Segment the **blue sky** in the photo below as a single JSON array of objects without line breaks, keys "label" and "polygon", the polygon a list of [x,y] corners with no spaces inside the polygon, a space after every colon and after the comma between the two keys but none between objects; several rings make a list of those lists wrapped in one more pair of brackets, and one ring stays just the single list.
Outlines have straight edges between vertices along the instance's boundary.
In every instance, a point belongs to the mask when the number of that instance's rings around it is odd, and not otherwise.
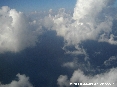
[{"label": "blue sky", "polygon": [[55,10],[60,8],[64,8],[72,10],[74,8],[76,1],[77,0],[0,0],[0,4],[1,8],[3,6],[9,6],[10,8],[14,8],[20,11],[33,11],[37,10],[37,11],[41,10],[45,10],[54,9]]},{"label": "blue sky", "polygon": [[[25,12],[26,10],[26,12],[29,11],[36,11],[34,10],[38,11],[47,10],[51,9],[56,10],[60,8],[64,8],[68,10],[73,10],[77,0],[0,0],[0,7],[5,6],[9,6],[11,8],[17,9],[17,10]],[[117,6],[117,0],[116,1],[115,6]]]}]

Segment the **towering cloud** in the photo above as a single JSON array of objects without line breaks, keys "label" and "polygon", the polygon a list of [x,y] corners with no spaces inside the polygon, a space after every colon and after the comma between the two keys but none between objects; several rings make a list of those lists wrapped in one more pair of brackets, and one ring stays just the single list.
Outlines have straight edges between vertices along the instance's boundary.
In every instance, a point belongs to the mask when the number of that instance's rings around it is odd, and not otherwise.
[{"label": "towering cloud", "polygon": [[[113,20],[115,19],[115,14],[112,13],[117,10],[117,9],[114,8],[113,3],[116,0],[95,0],[97,1],[91,0],[78,0],[74,9],[73,17],[65,12],[65,9],[60,9],[57,15],[49,17],[53,20],[54,24],[52,28],[54,30],[57,32],[57,35],[62,36],[64,38],[65,42],[65,46],[74,45],[77,50],[79,50],[80,53],[84,53],[85,52],[81,49],[80,49],[78,45],[83,41],[88,40],[96,40],[100,42],[108,42],[108,43],[117,45],[117,41],[116,41],[113,39],[117,37],[112,33]],[[112,12],[109,12],[110,11]]]},{"label": "towering cloud", "polygon": [[0,9],[0,20],[1,18],[0,23],[0,53],[6,52],[7,51],[18,52],[28,47],[36,45],[37,40],[37,36],[38,36],[36,32],[36,30],[39,30],[39,26],[37,26],[36,21],[31,21],[31,19],[29,18],[21,12],[18,12],[14,9],[12,9],[8,8],[10,7],[4,6]]}]

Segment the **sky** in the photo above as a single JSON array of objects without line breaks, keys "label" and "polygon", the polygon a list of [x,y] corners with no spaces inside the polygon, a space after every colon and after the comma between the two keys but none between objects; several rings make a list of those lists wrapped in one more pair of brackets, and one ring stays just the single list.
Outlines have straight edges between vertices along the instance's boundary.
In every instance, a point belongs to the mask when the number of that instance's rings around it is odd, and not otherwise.
[{"label": "sky", "polygon": [[0,87],[77,87],[85,87],[84,85],[80,85],[77,83],[90,84],[94,84],[90,87],[106,87],[117,87],[117,76],[116,78],[117,72],[117,9],[116,0],[56,0],[27,0],[23,1],[23,0],[18,1],[14,0],[1,0],[0,7]]},{"label": "sky", "polygon": [[1,0],[0,3],[1,1],[0,6],[9,6],[10,8],[14,8],[18,10],[19,11],[39,11],[43,10],[48,11],[46,10],[52,9],[56,10],[60,8],[65,8],[69,10],[73,10],[74,6],[76,2],[76,0],[32,0],[34,1],[30,0],[19,0],[21,1],[17,0]]},{"label": "sky", "polygon": [[115,2],[115,6],[117,6],[117,0]]}]

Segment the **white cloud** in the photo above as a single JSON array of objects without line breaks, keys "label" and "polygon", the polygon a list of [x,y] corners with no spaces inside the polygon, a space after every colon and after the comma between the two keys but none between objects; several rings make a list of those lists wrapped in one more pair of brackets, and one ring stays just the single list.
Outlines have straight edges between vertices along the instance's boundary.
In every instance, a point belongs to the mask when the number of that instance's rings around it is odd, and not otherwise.
[{"label": "white cloud", "polygon": [[108,39],[108,37],[105,33],[101,35],[100,36],[100,37],[98,41],[101,42],[107,42],[114,45],[117,45],[117,40],[114,39],[117,39],[117,36],[116,36],[112,34],[111,33]]},{"label": "white cloud", "polygon": [[78,67],[77,62],[78,61],[74,61],[72,62],[68,62],[63,64],[63,67],[71,68],[75,68]]},{"label": "white cloud", "polygon": [[[54,15],[56,13],[53,13],[52,9],[45,13],[46,15],[44,15],[44,12],[42,12],[45,17],[41,17],[39,14],[41,13],[35,11],[33,14],[33,18],[30,14],[29,16],[34,19],[37,19],[33,21],[28,17],[21,12],[18,12],[14,9],[10,9],[9,7],[5,6],[3,6],[0,10],[0,35],[0,53],[8,51],[17,52],[18,52],[28,47],[33,46],[35,45],[38,40],[37,39],[38,36],[37,31],[37,29],[39,33],[41,31],[39,30],[43,27],[42,26],[50,30],[51,29],[56,31],[58,35],[63,37],[65,41],[65,45],[64,45],[63,49],[67,51],[67,53],[75,54],[86,54],[85,50],[78,45],[83,41],[88,40],[96,40],[100,42],[108,42],[108,43],[117,45],[117,41],[115,41],[116,36],[115,36],[112,34],[110,34],[112,30],[112,25],[113,19],[116,17],[112,14],[112,8],[114,12],[116,10],[111,6],[113,5],[115,0],[95,0],[97,1],[91,0],[77,0],[76,7],[75,5],[73,16],[69,15],[71,14],[66,13],[65,9],[63,8],[59,10],[58,14]],[[69,46],[70,45],[76,46],[75,47],[76,50],[71,52],[70,51],[65,49],[65,47]],[[48,16],[47,16],[47,12],[50,15]],[[36,17],[34,16],[35,14],[36,16]],[[42,19],[38,19],[39,18],[41,18]],[[111,11],[110,9],[111,7]]]},{"label": "white cloud", "polygon": [[[115,0],[77,0],[76,7],[75,5],[73,16],[70,15],[66,13],[64,9],[59,12],[56,16],[52,17],[53,21],[54,21],[54,25],[52,29],[56,31],[58,35],[63,37],[65,41],[65,45],[64,48],[62,48],[68,52],[66,53],[79,54],[85,54],[87,55],[84,49],[80,47],[80,45],[83,41],[90,40],[95,40],[99,42],[106,42],[112,44],[117,45],[116,37],[113,33],[112,35],[112,29],[113,21],[116,15],[117,14],[112,15],[111,13],[117,9],[113,9],[113,5]],[[69,87],[70,82],[75,83],[73,82],[90,83],[113,83],[115,84],[107,87],[116,87],[117,85],[117,76],[116,78],[117,72],[117,68],[110,69],[112,70],[100,74],[94,75],[86,75],[82,72],[84,71],[78,70],[74,71],[74,72],[71,78],[69,80],[68,77],[65,75],[60,75],[60,76],[57,81],[60,87]],[[62,65],[65,67],[72,67],[76,66],[74,62],[68,62]],[[76,50],[74,51],[70,51],[65,48],[65,47],[70,46],[68,45],[74,46]],[[105,63],[115,60],[115,58],[108,59],[110,60],[105,61]],[[95,86],[89,86],[92,87],[99,87],[101,86],[99,85]],[[102,86],[101,87],[106,87],[104,86],[106,85]],[[79,86],[82,87],[86,87],[84,86]]]},{"label": "white cloud", "polygon": [[[115,44],[116,46],[117,42],[112,38],[117,37],[111,34],[112,29],[113,19],[115,18],[115,14],[113,15],[111,15],[109,11],[113,12],[112,9],[113,8],[112,5],[114,1],[115,0],[95,0],[97,1],[91,0],[77,0],[76,7],[75,5],[73,16],[70,15],[65,12],[65,9],[60,9],[57,15],[53,16],[49,16],[49,18],[53,20],[52,30],[54,30],[56,31],[58,36],[62,36],[63,37],[65,41],[65,45],[64,47],[71,45],[77,46],[78,45],[83,41],[88,40],[96,40],[100,42],[100,41],[105,42],[107,42],[111,44]],[[83,47],[82,50],[79,50],[81,48],[78,46],[80,48],[76,49],[77,51],[72,52],[71,53],[76,54],[78,53],[83,54]],[[102,37],[105,33],[107,37]],[[110,9],[111,7],[111,11]],[[101,39],[102,38],[104,39]]]},{"label": "white cloud", "polygon": [[17,74],[16,76],[18,77],[18,81],[14,80],[10,83],[8,84],[4,84],[0,83],[0,87],[33,87],[33,86],[29,81],[29,77],[27,77],[24,75]]},{"label": "white cloud", "polygon": [[[70,86],[70,82],[73,83],[99,83],[97,85],[93,85],[89,87],[100,87],[100,85],[102,83],[110,83],[111,85],[107,87],[116,87],[117,85],[117,76],[116,78],[117,72],[117,68],[114,68],[112,69],[111,70],[104,73],[98,74],[93,76],[91,75],[86,75],[80,70],[78,70],[74,71],[74,72],[71,78],[70,79],[69,81],[68,78],[69,77],[62,75],[60,76],[57,81],[58,81],[59,86],[62,87],[69,87]],[[101,87],[105,87],[107,85],[102,85]],[[82,85],[83,86],[78,86],[81,87],[86,87]]]},{"label": "white cloud", "polygon": [[35,22],[33,21],[21,12],[18,12],[14,9],[10,9],[9,7],[5,6],[3,6],[0,10],[0,20],[1,18],[0,23],[0,53],[6,52],[7,51],[18,52],[26,48],[31,46],[35,46],[37,41],[38,34],[39,33],[35,32],[40,30],[40,28],[37,24],[35,20]]},{"label": "white cloud", "polygon": [[[28,47],[33,46],[35,45],[38,40],[37,41],[38,34],[37,34],[37,29],[39,33],[41,31],[39,30],[43,27],[42,26],[50,30],[51,29],[56,31],[58,35],[63,37],[65,41],[65,44],[63,48],[68,53],[75,54],[86,54],[85,50],[78,45],[83,41],[88,40],[96,40],[100,42],[107,42],[111,44],[115,44],[116,46],[117,42],[114,38],[116,38],[117,37],[112,34],[110,34],[112,30],[112,22],[115,16],[110,14],[112,12],[108,12],[108,11],[112,11],[112,6],[111,6],[114,2],[116,0],[95,0],[97,1],[91,0],[77,0],[76,7],[75,5],[73,16],[69,15],[71,14],[66,13],[65,9],[63,8],[59,10],[58,14],[54,15],[52,9],[50,9],[48,13],[49,15],[48,17],[46,12],[46,16],[44,15],[42,15],[46,17],[41,17],[38,12],[35,11],[33,16],[36,15],[36,17],[35,18],[29,15],[30,16],[34,19],[37,19],[33,21],[28,17],[21,12],[18,12],[14,9],[10,9],[9,7],[5,6],[3,6],[0,10],[0,32],[0,53],[8,51],[17,52],[18,52]],[[75,47],[76,50],[71,52],[70,51],[65,49],[65,48],[70,45],[76,46]],[[38,19],[39,18],[41,18],[42,19]]]},{"label": "white cloud", "polygon": [[66,75],[64,76],[65,75],[60,75],[57,81],[58,83],[57,84],[61,86],[59,87],[66,87],[64,86],[68,87],[69,85],[68,77]]},{"label": "white cloud", "polygon": [[80,58],[74,58],[74,60],[69,62],[66,62],[62,64],[62,67],[66,67],[67,68],[76,70],[77,69],[81,69],[83,71],[89,72],[93,72],[97,71],[92,68],[91,70],[91,66],[92,67],[89,61],[89,58],[85,58],[84,56],[84,60],[82,57],[82,61]]}]

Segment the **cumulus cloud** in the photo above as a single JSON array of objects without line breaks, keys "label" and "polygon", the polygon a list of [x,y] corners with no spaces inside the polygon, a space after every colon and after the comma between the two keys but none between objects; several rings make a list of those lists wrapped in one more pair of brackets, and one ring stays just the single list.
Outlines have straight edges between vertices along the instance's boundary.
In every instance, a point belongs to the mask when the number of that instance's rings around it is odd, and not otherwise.
[{"label": "cumulus cloud", "polygon": [[[40,20],[30,20],[30,17],[28,17],[21,12],[19,12],[14,9],[10,9],[9,7],[5,6],[3,6],[0,10],[0,19],[1,17],[0,24],[0,49],[0,53],[8,51],[17,52],[31,46],[34,46],[38,40],[37,39],[38,37],[37,30],[40,30],[42,27],[45,28],[49,29],[54,30],[56,31],[58,36],[62,36],[64,39],[65,44],[63,48],[67,53],[78,54],[86,54],[85,50],[81,47],[79,46],[80,44],[81,43],[86,40],[96,40],[100,42],[108,42],[108,43],[116,45],[117,44],[116,37],[115,35],[111,33],[112,31],[113,20],[115,19],[116,15],[114,12],[117,10],[113,5],[115,1],[116,0],[95,0],[97,1],[91,0],[77,0],[76,7],[75,5],[73,16],[70,14],[66,12],[64,8],[61,8],[56,15],[53,12],[51,8],[48,13],[49,15],[44,17]],[[76,50],[71,52],[71,51],[66,49],[67,45],[68,47],[69,45],[73,45],[74,46]],[[41,18],[38,12],[35,11],[33,14],[34,14],[37,16],[33,19],[40,18]]]},{"label": "cumulus cloud", "polygon": [[90,40],[96,40],[100,42],[108,42],[108,43],[116,45],[117,43],[117,41],[113,38],[116,38],[117,37],[112,34],[111,33],[112,29],[113,21],[114,20],[116,15],[114,13],[117,9],[115,9],[113,5],[115,1],[116,0],[95,0],[97,1],[91,0],[77,0],[76,6],[75,6],[73,15],[72,17],[69,13],[68,15],[63,8],[59,10],[58,14],[54,16],[49,16],[52,22],[53,20],[52,30],[54,30],[56,31],[58,36],[62,36],[63,37],[65,41],[65,44],[64,49],[67,46],[71,45],[75,46],[77,51],[72,52],[68,51],[68,53],[72,53],[74,54],[78,53],[79,54],[83,54],[84,52],[83,47],[81,50],[80,48],[82,47],[76,45],[80,45],[83,41]]},{"label": "cumulus cloud", "polygon": [[66,76],[60,75],[57,81],[58,83],[57,84],[61,86],[59,87],[66,87],[64,86],[69,87],[69,84],[68,77],[65,75]]},{"label": "cumulus cloud", "polygon": [[39,32],[37,35],[37,31],[39,31],[41,29],[36,22],[37,21],[33,21],[24,14],[21,12],[19,12],[14,9],[10,9],[9,7],[5,6],[3,6],[0,10],[0,20],[1,18],[0,23],[0,53],[7,52],[7,51],[18,52],[26,48],[31,46],[35,46],[37,41],[37,39]]},{"label": "cumulus cloud", "polygon": [[[76,7],[75,5],[73,16],[70,14],[66,12],[64,8],[61,8],[56,15],[53,12],[51,8],[48,13],[49,15],[44,17],[40,20],[30,20],[30,17],[28,17],[21,12],[19,12],[14,9],[10,9],[9,7],[5,6],[0,9],[0,19],[1,17],[0,24],[0,32],[1,30],[0,37],[0,52],[10,51],[15,52],[17,52],[31,46],[33,46],[36,44],[38,35],[36,33],[37,31],[35,30],[40,30],[42,27],[45,28],[49,29],[54,30],[56,31],[58,36],[62,36],[64,39],[65,44],[63,48],[67,53],[78,54],[86,54],[85,50],[81,47],[79,46],[80,44],[81,43],[86,40],[96,40],[100,42],[108,42],[108,43],[116,45],[117,43],[116,39],[115,41],[116,36],[112,33],[111,34],[113,21],[116,15],[115,14],[116,10],[113,5],[115,1],[116,0],[95,0],[97,1],[91,0],[77,0]],[[71,52],[71,51],[66,49],[67,45],[68,47],[69,45],[73,45],[74,46],[76,50]],[[37,16],[34,18],[32,19],[41,18],[38,12],[35,11],[34,14]]]},{"label": "cumulus cloud", "polygon": [[[94,40],[100,42],[106,42],[110,44],[117,45],[117,39],[116,41],[117,36],[115,36],[112,32],[113,20],[116,20],[116,15],[117,14],[113,13],[117,11],[117,8],[114,7],[114,4],[115,0],[77,0],[76,7],[75,5],[73,16],[70,15],[66,13],[64,9],[60,10],[60,12],[56,15],[53,18],[52,16],[55,25],[54,25],[52,29],[56,31],[58,35],[63,37],[65,41],[65,45],[63,49],[64,49],[68,52],[66,53],[79,54],[83,54],[87,55],[84,49],[84,48],[81,47],[81,43],[84,41],[90,40]],[[62,87],[69,87],[70,82],[73,83],[100,83],[98,84],[99,85],[93,86],[93,85],[89,87],[100,87],[100,85],[99,84],[102,83],[109,83],[114,84],[107,87],[116,87],[117,85],[117,77],[115,77],[117,72],[117,68],[114,68],[107,71],[104,73],[99,74],[95,75],[86,75],[80,70],[75,70],[71,78],[70,79],[65,75],[60,75],[60,76],[57,81],[59,86]],[[80,66],[75,64],[75,62],[68,62],[62,65],[65,67],[69,67],[73,68],[75,66]],[[105,65],[109,65],[112,61],[116,60],[115,56],[110,58],[104,62]],[[70,51],[65,48],[66,47],[71,45],[74,46],[76,50],[74,51]],[[86,87],[82,85],[78,87]],[[101,87],[105,87],[105,85],[102,85]],[[101,54],[99,53],[94,53],[97,54]]]},{"label": "cumulus cloud", "polygon": [[[74,83],[72,84],[77,83],[94,83],[92,84],[99,83],[95,85],[90,85],[90,87],[101,87],[99,86],[103,87],[107,86],[108,87],[116,87],[117,85],[117,76],[116,78],[117,72],[117,68],[114,68],[112,69],[111,70],[104,73],[98,74],[93,76],[91,75],[86,75],[80,70],[78,70],[74,71],[74,72],[71,78],[70,79],[69,81],[68,78],[69,77],[62,75],[60,76],[57,81],[58,81],[58,85],[61,87],[71,87],[70,84],[70,83]],[[86,85],[81,85],[78,87],[86,87]],[[110,85],[106,86],[108,85],[104,83],[109,83],[112,85]],[[101,85],[103,82],[104,84],[105,85]]]},{"label": "cumulus cloud", "polygon": [[7,84],[4,84],[0,83],[0,87],[33,87],[33,86],[29,81],[29,77],[27,77],[24,75],[17,74],[16,77],[17,75],[18,79],[17,81],[15,80],[14,79],[11,83]]}]

